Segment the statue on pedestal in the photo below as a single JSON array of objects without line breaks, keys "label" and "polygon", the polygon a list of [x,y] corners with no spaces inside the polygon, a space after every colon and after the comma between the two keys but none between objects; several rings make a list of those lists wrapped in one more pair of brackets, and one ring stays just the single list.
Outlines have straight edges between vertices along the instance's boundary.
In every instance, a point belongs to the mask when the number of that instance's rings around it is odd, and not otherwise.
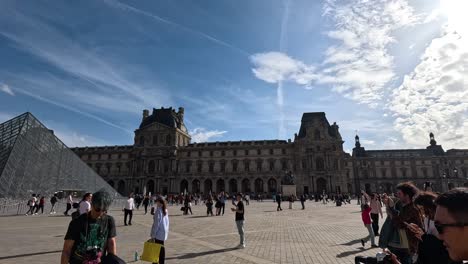
[{"label": "statue on pedestal", "polygon": [[292,173],[292,171],[288,171],[283,177],[281,183],[283,185],[295,185],[295,177]]}]

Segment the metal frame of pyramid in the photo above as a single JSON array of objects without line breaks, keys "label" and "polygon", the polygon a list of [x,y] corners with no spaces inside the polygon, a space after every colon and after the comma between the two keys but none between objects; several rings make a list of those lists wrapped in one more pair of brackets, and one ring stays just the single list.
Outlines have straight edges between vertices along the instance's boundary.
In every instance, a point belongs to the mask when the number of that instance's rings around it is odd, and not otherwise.
[{"label": "metal frame of pyramid", "polygon": [[31,113],[27,112],[0,124],[0,198],[12,198],[16,199],[30,197],[32,193],[48,195],[65,190],[80,190],[88,192],[94,192],[103,188],[114,196],[120,196],[114,189],[85,163],[58,138],[36,118]]}]

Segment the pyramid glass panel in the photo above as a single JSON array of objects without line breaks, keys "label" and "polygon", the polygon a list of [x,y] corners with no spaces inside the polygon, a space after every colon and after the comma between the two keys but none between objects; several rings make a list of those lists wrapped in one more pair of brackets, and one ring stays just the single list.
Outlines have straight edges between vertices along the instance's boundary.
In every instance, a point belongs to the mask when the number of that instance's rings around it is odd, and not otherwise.
[{"label": "pyramid glass panel", "polygon": [[29,197],[32,193],[41,194],[51,194],[62,191],[94,192],[102,188],[118,197],[117,192],[85,163],[72,151],[54,135],[53,131],[46,127],[30,113],[26,113],[0,124],[0,198],[22,198]]}]

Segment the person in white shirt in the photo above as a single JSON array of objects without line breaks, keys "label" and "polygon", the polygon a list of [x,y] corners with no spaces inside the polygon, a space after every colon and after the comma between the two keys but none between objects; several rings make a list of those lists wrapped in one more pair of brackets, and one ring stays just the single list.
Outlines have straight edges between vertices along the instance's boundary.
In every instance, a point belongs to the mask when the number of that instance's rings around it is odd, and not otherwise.
[{"label": "person in white shirt", "polygon": [[91,209],[91,203],[90,203],[92,199],[92,194],[90,193],[86,193],[83,197],[82,201],[79,204],[79,212],[80,216],[82,214],[88,213]]},{"label": "person in white shirt", "polygon": [[129,215],[129,218],[128,225],[132,225],[133,209],[134,211],[135,207],[133,196],[133,193],[130,193],[129,198],[126,202],[125,204],[124,211],[124,225],[127,226],[127,218]]},{"label": "person in white shirt", "polygon": [[68,215],[68,211],[72,208],[73,200],[72,196],[73,195],[69,194],[67,199],[66,212],[65,210],[64,215]]}]

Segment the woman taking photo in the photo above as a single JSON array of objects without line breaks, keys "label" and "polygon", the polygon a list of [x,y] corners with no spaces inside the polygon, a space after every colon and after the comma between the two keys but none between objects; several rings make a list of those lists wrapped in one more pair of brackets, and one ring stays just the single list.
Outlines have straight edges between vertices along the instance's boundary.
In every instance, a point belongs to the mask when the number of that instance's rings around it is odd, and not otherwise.
[{"label": "woman taking photo", "polygon": [[[155,201],[156,206],[153,218],[154,220],[151,231],[151,238],[155,243],[159,244],[164,245],[165,240],[167,240],[169,228],[169,220],[168,215],[167,204],[165,200],[164,200],[162,196],[158,196]],[[165,264],[165,249],[162,245],[160,252],[159,260],[159,264]]]}]

